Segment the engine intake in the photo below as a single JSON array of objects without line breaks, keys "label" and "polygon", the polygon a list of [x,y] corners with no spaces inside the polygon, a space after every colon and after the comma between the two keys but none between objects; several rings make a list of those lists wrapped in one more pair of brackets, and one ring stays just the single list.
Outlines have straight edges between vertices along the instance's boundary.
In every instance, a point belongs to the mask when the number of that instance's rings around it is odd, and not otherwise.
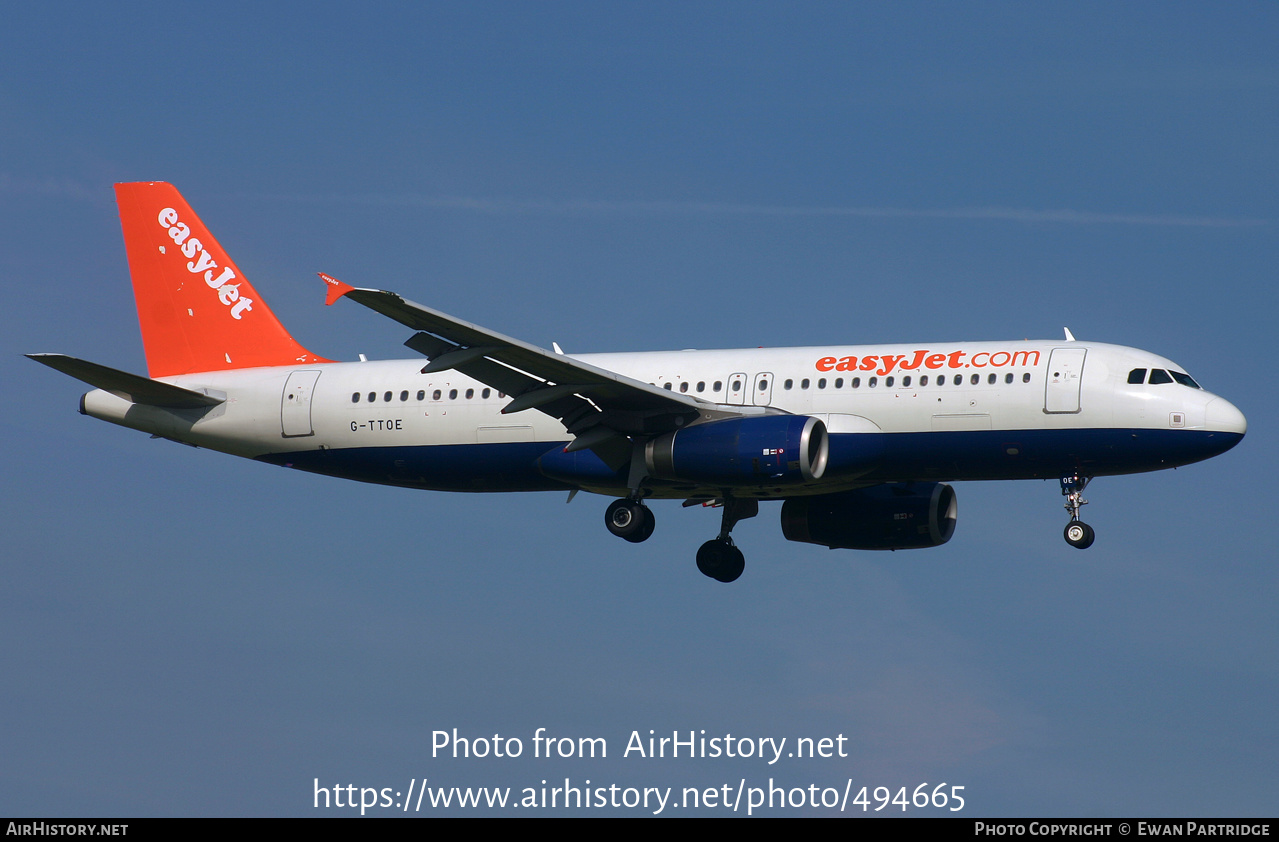
[{"label": "engine intake", "polygon": [[957,517],[957,503],[955,491],[945,483],[889,483],[873,487],[835,494],[787,499],[782,508],[782,527],[785,538],[792,541],[812,543],[835,549],[890,550],[934,547],[946,543],[954,533]]}]

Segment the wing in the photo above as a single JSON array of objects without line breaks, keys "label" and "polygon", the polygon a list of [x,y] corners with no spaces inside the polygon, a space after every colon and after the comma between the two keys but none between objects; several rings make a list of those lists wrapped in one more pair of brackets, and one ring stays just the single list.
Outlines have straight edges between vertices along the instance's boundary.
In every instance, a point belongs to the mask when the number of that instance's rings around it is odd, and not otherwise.
[{"label": "wing", "polygon": [[483,328],[405,299],[391,292],[353,287],[321,272],[320,276],[329,286],[326,301],[328,305],[345,296],[419,332],[404,343],[430,359],[422,373],[454,369],[513,398],[501,412],[509,414],[534,408],[558,419],[575,438],[567,450],[591,449],[614,470],[629,462],[632,450],[630,436],[649,437],[687,426],[695,422],[762,412],[759,408],[718,405],[642,382]]}]

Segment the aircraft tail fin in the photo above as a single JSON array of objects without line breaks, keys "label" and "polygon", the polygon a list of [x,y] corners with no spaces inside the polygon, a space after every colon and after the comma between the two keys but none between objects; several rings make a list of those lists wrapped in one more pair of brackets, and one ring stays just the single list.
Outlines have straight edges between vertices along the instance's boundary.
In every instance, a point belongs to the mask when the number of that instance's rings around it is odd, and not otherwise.
[{"label": "aircraft tail fin", "polygon": [[309,352],[294,340],[176,189],[163,181],[115,184],[115,188],[149,373],[152,378],[206,371],[330,362]]}]

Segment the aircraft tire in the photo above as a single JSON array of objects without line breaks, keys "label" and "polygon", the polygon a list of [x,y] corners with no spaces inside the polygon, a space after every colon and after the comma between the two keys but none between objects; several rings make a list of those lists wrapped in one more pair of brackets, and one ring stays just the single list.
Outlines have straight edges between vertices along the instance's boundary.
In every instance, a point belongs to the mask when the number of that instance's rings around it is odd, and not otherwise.
[{"label": "aircraft tire", "polygon": [[647,540],[653,534],[655,527],[655,516],[650,508],[639,504],[639,508],[643,513],[642,517],[643,523],[639,531],[632,535],[621,536],[626,540],[632,543],[641,543]]},{"label": "aircraft tire", "polygon": [[701,573],[720,582],[729,583],[739,578],[744,570],[744,556],[739,549],[727,541],[714,539],[700,546],[697,555],[697,566]]},{"label": "aircraft tire", "polygon": [[625,499],[619,499],[612,502],[606,509],[605,520],[608,530],[614,535],[633,542],[645,540],[651,533],[655,522],[650,511],[640,503]]},{"label": "aircraft tire", "polygon": [[1095,539],[1095,532],[1091,526],[1078,520],[1072,520],[1067,526],[1064,531],[1065,540],[1072,546],[1078,549],[1087,549],[1092,545]]}]

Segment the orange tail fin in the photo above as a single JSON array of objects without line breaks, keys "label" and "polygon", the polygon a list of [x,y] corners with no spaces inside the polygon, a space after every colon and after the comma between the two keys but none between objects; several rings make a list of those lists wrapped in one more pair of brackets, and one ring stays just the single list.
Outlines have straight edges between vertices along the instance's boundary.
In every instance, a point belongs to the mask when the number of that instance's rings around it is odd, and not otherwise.
[{"label": "orange tail fin", "polygon": [[205,371],[330,362],[305,350],[286,330],[172,184],[160,182],[116,183],[116,192],[149,373],[151,378]]}]

